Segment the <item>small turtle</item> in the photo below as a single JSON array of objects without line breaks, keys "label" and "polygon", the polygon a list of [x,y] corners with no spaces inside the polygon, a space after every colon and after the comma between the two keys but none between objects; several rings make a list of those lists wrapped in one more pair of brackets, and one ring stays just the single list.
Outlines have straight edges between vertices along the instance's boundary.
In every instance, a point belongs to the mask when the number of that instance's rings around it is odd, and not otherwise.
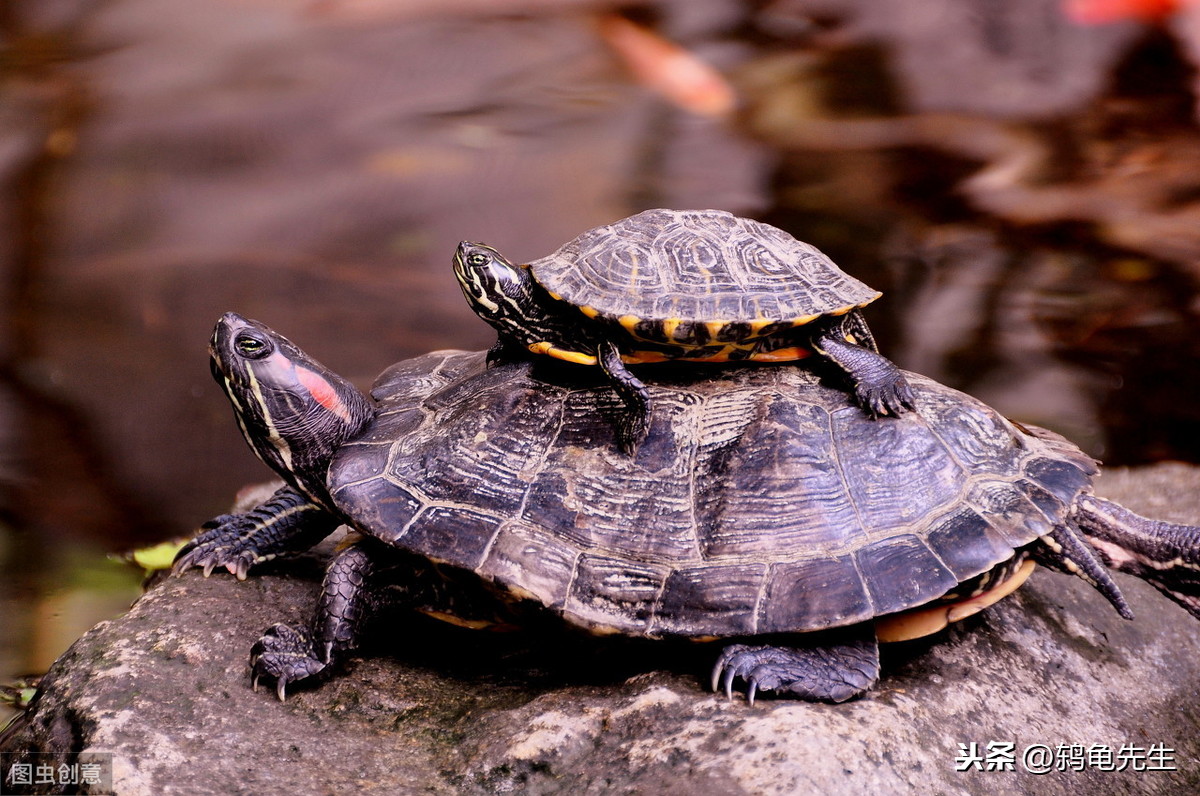
[{"label": "small turtle", "polygon": [[454,257],[454,272],[471,307],[500,333],[491,358],[498,361],[508,352],[531,352],[585,365],[599,365],[629,409],[620,420],[621,446],[629,453],[642,440],[649,420],[649,390],[625,365],[676,360],[711,362],[746,360],[776,362],[798,360],[816,353],[839,366],[852,381],[858,401],[870,416],[895,415],[912,406],[912,396],[902,372],[879,352],[860,310],[881,294],[842,272],[826,255],[775,227],[718,210],[686,211],[654,209],[584,233],[548,256],[519,267],[485,244],[462,242]]},{"label": "small turtle", "polygon": [[865,692],[879,677],[878,641],[921,636],[980,609],[1014,588],[1037,561],[1087,579],[1127,618],[1129,609],[1104,565],[1142,577],[1200,617],[1200,529],[1147,520],[1090,493],[1095,463],[1066,440],[1048,431],[1014,425],[977,400],[911,373],[916,409],[886,424],[869,422],[846,396],[801,368],[709,368],[674,381],[658,373],[648,386],[654,400],[649,436],[633,457],[612,450],[613,426],[598,416],[617,407],[603,381],[581,385],[571,368],[543,358],[486,367],[484,353],[438,352],[394,365],[377,378],[370,398],[261,324],[228,313],[218,324],[211,343],[213,373],[227,392],[248,443],[289,484],[251,512],[217,517],[179,553],[174,570],[226,568],[240,579],[256,563],[307,548],[345,522],[360,534],[330,561],[314,621],[307,628],[273,625],[251,651],[254,679],[273,678],[281,699],[288,683],[320,678],[355,645],[365,620],[385,592],[409,608],[471,627],[547,613],[597,633],[728,641],[713,670],[713,687],[729,692],[740,677],[752,702],[757,692],[839,702]]}]

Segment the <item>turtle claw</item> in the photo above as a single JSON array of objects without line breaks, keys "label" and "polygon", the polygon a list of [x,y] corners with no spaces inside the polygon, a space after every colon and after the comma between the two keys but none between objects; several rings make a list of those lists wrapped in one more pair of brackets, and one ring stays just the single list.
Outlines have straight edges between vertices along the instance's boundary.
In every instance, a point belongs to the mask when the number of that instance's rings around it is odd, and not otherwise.
[{"label": "turtle claw", "polygon": [[[275,694],[280,702],[286,702],[286,687],[288,680],[284,677],[280,677],[276,682]],[[257,672],[252,675],[252,691],[257,692],[260,678],[260,676]]]},{"label": "turtle claw", "polygon": [[306,634],[286,624],[276,624],[267,629],[251,651],[252,689],[257,690],[258,681],[265,676],[275,681],[275,692],[280,701],[285,701],[288,684],[314,677],[324,671],[329,666],[329,661],[320,659],[312,642]]},{"label": "turtle claw", "polygon": [[712,672],[711,685],[713,691],[721,690],[727,699],[733,699],[733,681],[740,676],[744,676],[744,652],[753,649],[746,645],[732,645],[725,648],[715,664]]},{"label": "turtle claw", "polygon": [[775,690],[779,683],[779,678],[773,676],[760,665],[762,661],[760,653],[774,649],[769,647],[753,647],[746,645],[732,645],[725,649],[714,667],[713,676],[713,691],[717,690],[717,682],[720,678],[720,685],[727,699],[733,699],[733,682],[740,677],[747,685],[746,696],[748,705],[752,706],[760,689],[767,691]]},{"label": "turtle claw", "polygon": [[337,528],[338,520],[291,487],[283,487],[268,500],[245,513],[220,515],[201,525],[199,534],[178,552],[171,572],[178,575],[191,568],[199,568],[207,578],[218,568],[223,568],[239,580],[244,580],[252,567],[281,555],[300,551],[308,548]]},{"label": "turtle claw", "polygon": [[244,556],[240,556],[237,561],[231,564],[226,563],[226,568],[235,576],[237,580],[242,581],[246,580],[249,569],[252,563],[248,557]]},{"label": "turtle claw", "polygon": [[895,379],[881,384],[858,384],[856,390],[856,397],[860,405],[867,414],[874,419],[884,416],[898,416],[908,410],[915,410],[916,406],[915,399],[910,386],[902,374],[897,373]]},{"label": "turtle claw", "polygon": [[[276,684],[276,694],[280,702],[286,701],[286,687],[287,679],[281,677]],[[260,675],[256,672],[252,674],[252,691],[257,692],[259,683]]]},{"label": "turtle claw", "polygon": [[260,556],[252,549],[238,549],[237,544],[240,540],[229,543],[228,538],[206,538],[204,534],[182,549],[177,556],[172,568],[172,574],[180,574],[191,568],[199,568],[206,579],[218,568],[223,568],[240,581],[244,581],[251,566],[269,559],[272,556]]},{"label": "turtle claw", "polygon": [[714,667],[712,679],[713,691],[717,690],[718,681],[727,698],[732,698],[734,681],[739,678],[745,683],[747,704],[753,705],[760,691],[818,701],[841,702],[862,694],[876,682],[879,672],[878,647],[873,635],[839,640],[825,646],[797,648],[764,646],[732,645],[724,649]]},{"label": "turtle claw", "polygon": [[223,568],[240,580],[244,580],[250,567],[273,556],[259,554],[253,532],[260,527],[243,515],[223,515],[201,527],[201,533],[180,550],[172,567],[172,574],[181,574],[191,568],[200,568],[203,576],[207,578],[218,568]]},{"label": "turtle claw", "polygon": [[874,419],[885,415],[898,416],[907,410],[915,410],[916,402],[910,386],[903,372],[892,362],[878,353],[871,347],[865,347],[852,343],[842,334],[832,330],[813,340],[817,352],[827,357],[846,372],[853,387],[856,401],[866,414]]}]

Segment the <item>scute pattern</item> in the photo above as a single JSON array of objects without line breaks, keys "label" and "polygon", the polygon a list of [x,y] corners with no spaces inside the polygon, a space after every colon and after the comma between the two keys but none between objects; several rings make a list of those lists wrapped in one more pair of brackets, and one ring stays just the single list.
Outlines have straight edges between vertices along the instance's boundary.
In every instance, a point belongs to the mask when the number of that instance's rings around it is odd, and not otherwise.
[{"label": "scute pattern", "polygon": [[924,604],[999,563],[1064,520],[1079,493],[1090,490],[1090,459],[1054,434],[1021,430],[978,401],[911,373],[919,410],[896,418],[867,421],[844,391],[823,384],[807,369],[745,366],[708,369],[703,378],[673,381],[669,369],[647,374],[654,405],[650,434],[633,457],[618,451],[607,415],[621,409],[601,379],[586,384],[570,366],[543,359],[485,368],[483,353],[437,352],[385,371],[372,391],[381,408],[369,430],[339,451],[330,470],[330,493],[361,531],[444,564],[472,571],[518,597],[536,600],[582,626],[642,635],[726,636],[814,630],[844,625]]},{"label": "scute pattern", "polygon": [[881,294],[842,272],[822,252],[775,227],[720,211],[680,211],[650,210],[582,234],[552,254],[529,264],[534,276],[549,292],[574,305],[593,307],[604,321],[628,315],[652,321],[678,319],[685,322],[769,320],[783,321],[840,312],[866,305]]}]

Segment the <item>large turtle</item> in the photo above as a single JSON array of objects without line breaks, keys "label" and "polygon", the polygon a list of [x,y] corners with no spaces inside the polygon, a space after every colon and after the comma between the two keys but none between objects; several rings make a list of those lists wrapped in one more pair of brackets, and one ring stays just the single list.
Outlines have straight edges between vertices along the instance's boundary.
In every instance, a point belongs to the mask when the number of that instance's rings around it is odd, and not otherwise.
[{"label": "large turtle", "polygon": [[713,671],[714,688],[744,680],[751,701],[758,690],[835,702],[863,693],[879,676],[877,639],[904,638],[939,628],[1000,596],[1037,561],[1085,577],[1127,618],[1130,611],[1102,562],[1140,576],[1200,616],[1196,571],[1200,529],[1147,520],[1090,493],[1094,461],[1052,432],[1012,424],[979,401],[910,373],[917,409],[885,424],[868,421],[846,395],[802,369],[766,367],[717,368],[671,380],[661,371],[648,387],[654,399],[649,436],[633,458],[612,450],[613,427],[599,416],[618,409],[603,382],[580,384],[573,369],[542,359],[486,368],[484,353],[439,352],[393,365],[374,384],[372,400],[262,324],[229,313],[218,322],[211,344],[213,372],[227,392],[248,443],[288,484],[254,511],[215,518],[179,555],[175,569],[224,567],[243,579],[251,565],[308,547],[344,522],[360,534],[330,562],[315,617],[309,628],[273,625],[252,650],[253,678],[274,678],[281,699],[287,684],[320,675],[352,648],[383,581],[411,608],[474,627],[534,611],[601,633],[729,640]]},{"label": "large turtle", "polygon": [[507,352],[531,352],[585,365],[599,365],[630,410],[620,417],[620,444],[630,452],[644,436],[649,420],[649,391],[625,364],[683,360],[717,362],[738,360],[791,361],[818,354],[840,367],[853,383],[858,401],[871,416],[898,414],[913,404],[903,373],[879,352],[860,310],[881,294],[841,271],[827,256],[776,227],[721,211],[654,209],[584,233],[550,255],[518,267],[492,248],[480,243],[461,242],[454,257],[454,272],[471,307],[500,334],[491,356],[501,360]]}]

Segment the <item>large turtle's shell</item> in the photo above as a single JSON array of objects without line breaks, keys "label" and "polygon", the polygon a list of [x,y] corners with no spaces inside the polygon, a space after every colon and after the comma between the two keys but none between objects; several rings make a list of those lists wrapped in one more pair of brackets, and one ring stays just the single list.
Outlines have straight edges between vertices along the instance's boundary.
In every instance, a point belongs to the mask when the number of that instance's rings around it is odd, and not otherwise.
[{"label": "large turtle's shell", "polygon": [[775,227],[718,210],[682,211],[655,209],[588,231],[529,266],[536,280],[555,297],[588,310],[588,314],[614,320],[627,315],[650,322],[676,320],[685,322],[790,321],[842,313],[876,299],[881,294],[846,274],[817,249]]},{"label": "large turtle's shell", "polygon": [[669,372],[649,379],[653,409],[651,431],[634,458],[619,451],[606,415],[621,408],[604,384],[580,385],[578,371],[545,359],[485,369],[483,353],[439,352],[398,364],[382,374],[373,389],[381,410],[362,437],[339,450],[330,471],[331,493],[357,527],[395,546],[466,569],[523,597],[533,597],[579,625],[639,635],[727,636],[811,630],[848,624],[921,605],[997,564],[1062,521],[1095,472],[1093,460],[1050,432],[1025,433],[977,400],[914,374],[908,374],[918,409],[896,418],[868,420],[842,390],[824,386],[807,369],[769,366],[713,369],[705,377],[671,382]]}]

